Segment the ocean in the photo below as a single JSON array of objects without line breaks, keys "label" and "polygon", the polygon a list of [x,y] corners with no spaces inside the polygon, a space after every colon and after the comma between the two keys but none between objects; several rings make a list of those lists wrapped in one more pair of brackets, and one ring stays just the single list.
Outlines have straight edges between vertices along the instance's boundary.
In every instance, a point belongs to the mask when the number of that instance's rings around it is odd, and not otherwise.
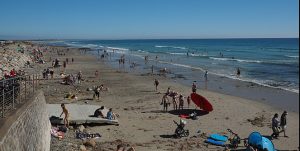
[{"label": "ocean", "polygon": [[[137,69],[150,71],[152,64],[156,70],[163,68],[167,68],[173,75],[188,81],[201,81],[204,77],[204,71],[208,71],[208,75],[212,74],[217,76],[226,77],[232,79],[250,82],[265,86],[289,91],[299,93],[299,38],[267,38],[265,39],[172,39],[168,40],[164,39],[160,40],[72,40],[50,41],[42,41],[51,45],[55,45],[77,47],[87,47],[93,49],[95,55],[98,55],[98,51],[106,49],[108,53],[113,53],[114,66],[117,67],[117,61],[121,54],[125,54],[126,60],[137,64]],[[236,75],[236,69],[240,68],[241,74],[238,78]],[[149,61],[145,64],[144,57],[149,55]]]}]

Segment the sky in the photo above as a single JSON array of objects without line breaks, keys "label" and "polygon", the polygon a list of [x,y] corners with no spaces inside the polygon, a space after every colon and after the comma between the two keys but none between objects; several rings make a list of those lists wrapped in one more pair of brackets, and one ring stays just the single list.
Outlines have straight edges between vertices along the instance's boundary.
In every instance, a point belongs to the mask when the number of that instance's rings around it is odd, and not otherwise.
[{"label": "sky", "polygon": [[0,39],[159,39],[204,38],[276,38],[299,37],[299,0],[46,0],[3,0],[0,4]]}]

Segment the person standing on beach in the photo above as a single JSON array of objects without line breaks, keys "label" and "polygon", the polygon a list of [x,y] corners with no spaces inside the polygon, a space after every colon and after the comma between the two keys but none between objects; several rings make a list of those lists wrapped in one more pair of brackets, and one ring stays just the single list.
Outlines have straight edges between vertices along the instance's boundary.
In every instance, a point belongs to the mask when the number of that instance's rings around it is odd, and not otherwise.
[{"label": "person standing on beach", "polygon": [[173,94],[172,99],[173,105],[173,109],[176,110],[178,109],[176,98],[176,94]]},{"label": "person standing on beach", "polygon": [[98,78],[99,72],[98,74],[98,70],[96,70],[95,73],[95,77]]},{"label": "person standing on beach", "polygon": [[154,81],[154,86],[155,84],[156,91],[158,91],[158,88],[159,82],[156,78]]},{"label": "person standing on beach", "polygon": [[277,139],[279,135],[279,126],[280,122],[278,118],[278,114],[277,113],[273,116],[272,121],[272,128],[273,132],[271,136],[272,138],[276,138]]},{"label": "person standing on beach", "polygon": [[100,87],[96,86],[94,89],[94,93],[93,98],[94,100],[96,96],[97,97],[99,101],[100,97]]},{"label": "person standing on beach", "polygon": [[281,116],[280,125],[282,130],[280,131],[284,133],[284,137],[289,137],[286,135],[287,121],[287,115],[288,115],[287,111],[284,111]]},{"label": "person standing on beach", "polygon": [[182,94],[180,94],[179,99],[179,109],[183,110],[184,102],[184,98]]},{"label": "person standing on beach", "polygon": [[67,57],[66,60],[67,65],[69,60]]},{"label": "person standing on beach", "polygon": [[165,94],[162,99],[161,104],[162,106],[163,104],[163,111],[167,112],[168,110],[168,105],[170,104],[169,101],[169,100],[167,96],[169,95]]},{"label": "person standing on beach", "polygon": [[153,75],[154,71],[154,66],[152,64],[151,68],[151,72]]},{"label": "person standing on beach", "polygon": [[69,116],[69,111],[66,109],[65,104],[61,103],[63,104],[61,104],[62,112],[60,116],[60,117],[64,114],[65,115],[64,118],[64,125],[67,127],[69,127],[69,118],[68,120]]},{"label": "person standing on beach", "polygon": [[54,70],[52,68],[50,71],[51,79],[53,79],[54,75]]},{"label": "person standing on beach", "polygon": [[82,76],[82,72],[80,70],[79,73],[77,75],[78,84],[81,84]]},{"label": "person standing on beach", "polygon": [[72,63],[74,62],[74,58],[71,59]]},{"label": "person standing on beach", "polygon": [[241,73],[239,66],[237,69],[237,76],[239,77]]},{"label": "person standing on beach", "polygon": [[204,76],[206,82],[208,78],[208,71],[206,70]]},{"label": "person standing on beach", "polygon": [[66,61],[63,62],[63,67],[66,68]]},{"label": "person standing on beach", "polygon": [[188,108],[189,108],[191,101],[191,99],[189,95],[187,98]]},{"label": "person standing on beach", "polygon": [[192,87],[192,92],[195,93],[196,93],[197,87],[195,83],[196,82],[193,82]]}]

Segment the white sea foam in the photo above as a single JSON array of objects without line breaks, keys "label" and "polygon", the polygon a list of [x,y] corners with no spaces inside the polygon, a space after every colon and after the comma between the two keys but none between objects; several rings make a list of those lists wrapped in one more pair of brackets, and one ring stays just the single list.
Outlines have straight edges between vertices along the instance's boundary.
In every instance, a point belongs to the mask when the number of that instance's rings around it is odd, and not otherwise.
[{"label": "white sea foam", "polygon": [[126,48],[112,47],[106,47],[109,49],[119,50],[123,51],[127,51],[130,50]]},{"label": "white sea foam", "polygon": [[240,62],[255,63],[261,63],[264,61],[256,60],[247,60],[241,59],[227,58],[221,58],[213,57],[209,57],[210,59],[224,61],[236,61]]},{"label": "white sea foam", "polygon": [[299,58],[299,56],[294,55],[296,56],[292,55],[285,55],[286,57],[293,58]]},{"label": "white sea foam", "polygon": [[[260,85],[267,87],[278,89],[280,89],[296,93],[299,93],[299,89],[289,88],[288,88],[281,86],[274,86],[270,85],[278,82],[272,81],[252,79],[241,77],[237,77],[236,75],[232,74],[230,75],[219,73],[214,72],[210,71],[209,74],[218,75],[216,76],[226,77],[232,79],[241,81],[254,83]],[[203,68],[190,66],[191,65],[180,64],[171,62],[163,61],[158,61],[161,63],[170,64],[176,66],[187,68],[199,70],[203,72],[206,71]]]},{"label": "white sea foam", "polygon": [[188,48],[183,47],[173,46],[163,46],[157,45],[154,47],[161,48],[169,48],[180,49],[184,50]]}]

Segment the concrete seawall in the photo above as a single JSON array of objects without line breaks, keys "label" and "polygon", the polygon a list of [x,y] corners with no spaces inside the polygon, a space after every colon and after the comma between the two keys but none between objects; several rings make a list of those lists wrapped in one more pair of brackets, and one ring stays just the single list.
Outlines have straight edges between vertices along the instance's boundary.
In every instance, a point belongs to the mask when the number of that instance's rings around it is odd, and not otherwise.
[{"label": "concrete seawall", "polygon": [[37,91],[32,99],[27,102],[20,108],[16,110],[14,114],[7,118],[4,124],[0,129],[1,130],[0,139],[0,151],[50,151],[50,142],[51,138],[50,131],[51,126],[48,115],[44,93],[41,91]]}]

